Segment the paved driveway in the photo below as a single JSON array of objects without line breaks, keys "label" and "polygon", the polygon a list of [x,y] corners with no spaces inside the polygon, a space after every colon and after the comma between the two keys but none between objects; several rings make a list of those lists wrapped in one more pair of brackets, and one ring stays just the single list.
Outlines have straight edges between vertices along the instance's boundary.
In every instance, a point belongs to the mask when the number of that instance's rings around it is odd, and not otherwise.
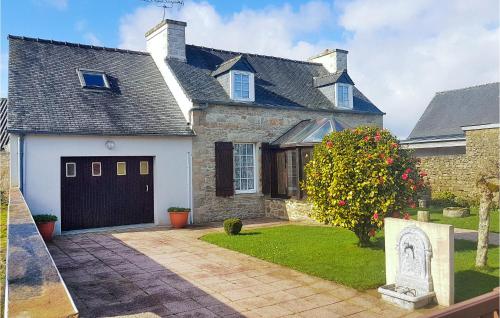
[{"label": "paved driveway", "polygon": [[418,317],[422,312],[408,313],[380,301],[375,293],[361,293],[334,283],[304,274],[242,254],[224,249],[198,240],[202,234],[219,229],[191,229],[175,230],[152,228],[132,231],[69,235],[58,237],[49,245],[49,249],[80,312],[82,317],[125,316],[149,317],[166,316],[185,317],[336,317]]}]

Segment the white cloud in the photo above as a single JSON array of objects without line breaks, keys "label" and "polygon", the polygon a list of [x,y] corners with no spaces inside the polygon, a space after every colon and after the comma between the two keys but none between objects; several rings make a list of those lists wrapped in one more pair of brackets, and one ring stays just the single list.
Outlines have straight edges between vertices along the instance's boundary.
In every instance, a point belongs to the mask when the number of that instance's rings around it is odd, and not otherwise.
[{"label": "white cloud", "polygon": [[[385,125],[400,137],[406,137],[436,91],[457,88],[499,80],[499,51],[498,4],[496,0],[486,0],[472,3],[466,0],[451,0],[443,1],[421,0],[406,1],[392,0],[356,0],[334,4],[324,1],[310,1],[297,8],[288,5],[278,6],[269,6],[259,10],[244,9],[229,16],[221,16],[212,5],[205,2],[188,2],[179,10],[169,13],[171,18],[187,21],[188,25],[186,37],[188,43],[224,49],[303,59],[313,55],[328,47],[337,47],[349,50],[349,71],[357,86],[377,105],[386,113]],[[144,33],[162,18],[162,9],[152,6],[138,8],[132,13],[123,17],[120,26],[120,47],[144,51],[145,45]],[[339,29],[349,36],[339,39],[328,36]]]},{"label": "white cloud", "polygon": [[97,37],[94,33],[90,32],[86,32],[85,34],[84,32],[84,37],[89,44],[92,45],[96,46],[100,46],[104,45],[102,43]]}]

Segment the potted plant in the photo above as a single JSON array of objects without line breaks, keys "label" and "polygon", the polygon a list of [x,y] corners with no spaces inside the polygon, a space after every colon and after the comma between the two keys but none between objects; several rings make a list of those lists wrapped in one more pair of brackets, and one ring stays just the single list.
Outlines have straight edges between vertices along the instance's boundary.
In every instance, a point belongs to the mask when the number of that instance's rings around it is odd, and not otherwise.
[{"label": "potted plant", "polygon": [[39,232],[44,240],[45,241],[51,241],[53,235],[55,222],[58,220],[57,216],[49,214],[40,214],[38,215],[34,215],[33,218],[35,222]]},{"label": "potted plant", "polygon": [[189,214],[190,210],[189,208],[175,207],[170,207],[168,209],[171,225],[175,228],[181,228],[185,227],[188,221]]}]

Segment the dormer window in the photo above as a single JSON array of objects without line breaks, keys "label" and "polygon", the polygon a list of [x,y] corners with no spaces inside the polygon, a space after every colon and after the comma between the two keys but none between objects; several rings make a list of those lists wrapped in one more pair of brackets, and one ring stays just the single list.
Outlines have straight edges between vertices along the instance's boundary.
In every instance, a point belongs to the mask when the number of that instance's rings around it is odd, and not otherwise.
[{"label": "dormer window", "polygon": [[341,83],[337,83],[336,86],[336,106],[340,108],[348,108],[352,109],[353,108],[352,85]]},{"label": "dormer window", "polygon": [[98,89],[108,89],[110,88],[108,80],[105,73],[101,71],[88,70],[82,69],[78,69],[77,71],[80,81],[83,88]]},{"label": "dormer window", "polygon": [[217,67],[211,74],[218,80],[231,99],[236,101],[251,102],[255,101],[255,85],[254,81],[256,72],[245,56],[239,55],[226,61]]}]

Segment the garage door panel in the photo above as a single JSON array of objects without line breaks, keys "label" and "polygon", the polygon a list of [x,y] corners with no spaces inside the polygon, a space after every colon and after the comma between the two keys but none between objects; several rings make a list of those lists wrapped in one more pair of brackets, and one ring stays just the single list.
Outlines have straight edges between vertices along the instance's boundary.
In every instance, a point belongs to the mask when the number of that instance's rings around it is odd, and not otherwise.
[{"label": "garage door panel", "polygon": [[[153,222],[154,218],[153,175],[153,157],[66,157],[61,159],[61,215],[62,229],[67,230],[122,225]],[[76,177],[66,177],[66,163],[76,163]],[[140,161],[148,161],[149,167],[149,175],[140,175]],[[119,175],[117,169],[117,162],[124,162],[126,167],[126,175]],[[93,175],[92,162],[101,164],[100,175]]]}]

